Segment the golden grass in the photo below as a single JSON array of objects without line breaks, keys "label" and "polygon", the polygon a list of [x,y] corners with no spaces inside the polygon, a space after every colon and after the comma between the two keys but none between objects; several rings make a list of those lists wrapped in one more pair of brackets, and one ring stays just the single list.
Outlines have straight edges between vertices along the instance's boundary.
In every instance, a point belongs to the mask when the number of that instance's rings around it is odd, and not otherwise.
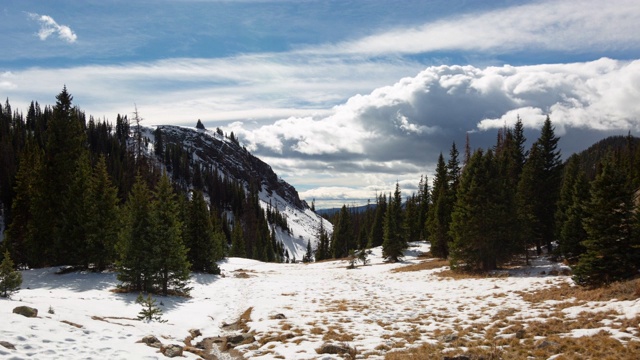
[{"label": "golden grass", "polygon": [[640,298],[640,278],[633,280],[618,282],[603,287],[592,289],[576,286],[571,286],[567,282],[555,287],[534,292],[518,292],[524,300],[533,303],[537,303],[552,300],[562,301],[570,298],[574,298],[579,301],[608,301],[614,299],[622,301],[627,300],[635,300]]},{"label": "golden grass", "polygon": [[394,269],[390,271],[396,273],[403,272],[412,272],[417,271],[430,270],[444,267],[449,266],[449,262],[447,260],[437,259],[432,259],[424,261],[418,263],[405,266]]}]

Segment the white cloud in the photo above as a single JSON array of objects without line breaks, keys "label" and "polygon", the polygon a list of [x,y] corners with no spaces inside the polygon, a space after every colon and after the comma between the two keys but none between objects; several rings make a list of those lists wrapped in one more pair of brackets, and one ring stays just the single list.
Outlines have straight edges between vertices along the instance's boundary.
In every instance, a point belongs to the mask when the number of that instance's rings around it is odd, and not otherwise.
[{"label": "white cloud", "polygon": [[57,34],[58,38],[65,41],[69,43],[73,43],[77,41],[77,36],[71,29],[71,28],[65,25],[59,25],[51,16],[45,15],[41,15],[33,13],[28,13],[28,16],[32,19],[38,21],[40,25],[40,30],[38,31],[38,35],[41,40],[46,40],[52,35]]},{"label": "white cloud", "polygon": [[597,0],[571,1],[549,0],[480,13],[473,13],[408,28],[398,28],[351,41],[301,50],[310,53],[337,53],[377,55],[386,54],[414,54],[450,50],[501,52],[519,51],[531,48],[562,51],[607,50],[618,50],[622,48],[637,48],[640,43],[640,39],[636,35],[640,30],[640,8],[635,0],[615,0],[604,2]]}]

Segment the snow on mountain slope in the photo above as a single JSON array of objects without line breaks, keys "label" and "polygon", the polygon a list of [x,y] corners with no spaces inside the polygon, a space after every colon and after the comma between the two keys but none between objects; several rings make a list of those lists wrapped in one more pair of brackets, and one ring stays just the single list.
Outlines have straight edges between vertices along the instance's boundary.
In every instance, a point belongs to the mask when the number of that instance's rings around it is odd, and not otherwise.
[{"label": "snow on mountain slope", "polygon": [[178,126],[160,125],[153,127],[142,127],[143,136],[149,139],[149,153],[153,153],[154,131],[160,128],[165,143],[179,144],[190,153],[195,163],[199,163],[204,167],[213,167],[225,177],[240,181],[248,191],[249,184],[259,184],[260,188],[259,197],[263,208],[270,206],[286,216],[290,232],[276,228],[276,238],[281,241],[291,257],[300,260],[305,254],[308,241],[315,249],[320,222],[324,221],[324,227],[328,234],[332,233],[332,225],[310,209],[307,203],[301,199],[293,186],[277,176],[270,166],[230,139],[214,131]]}]

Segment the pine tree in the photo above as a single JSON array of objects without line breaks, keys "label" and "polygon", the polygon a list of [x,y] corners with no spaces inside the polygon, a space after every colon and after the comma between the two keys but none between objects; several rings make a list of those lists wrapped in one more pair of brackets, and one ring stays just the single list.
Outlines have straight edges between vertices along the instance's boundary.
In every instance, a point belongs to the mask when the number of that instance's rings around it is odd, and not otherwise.
[{"label": "pine tree", "polygon": [[368,248],[374,247],[381,246],[383,242],[384,236],[384,220],[387,208],[387,201],[385,195],[382,194],[377,197],[376,207],[371,228],[368,238]]},{"label": "pine tree", "polygon": [[305,263],[312,262],[313,260],[313,252],[311,247],[310,240],[308,240],[306,251],[306,252],[303,258],[303,262]]},{"label": "pine tree", "polygon": [[331,248],[334,258],[341,258],[345,257],[349,254],[349,250],[356,249],[357,247],[353,232],[351,217],[346,205],[343,205],[339,214],[338,221],[334,228],[332,239]]},{"label": "pine tree", "polygon": [[554,128],[548,115],[547,116],[537,142],[540,147],[543,161],[542,176],[540,180],[539,187],[544,190],[539,193],[544,208],[538,216],[542,226],[541,230],[542,242],[546,246],[548,251],[552,252],[552,243],[555,233],[555,218],[554,220],[559,193],[562,171],[561,153],[557,149],[559,138],[555,136]]},{"label": "pine tree", "polygon": [[157,282],[163,295],[167,295],[171,291],[182,294],[190,292],[186,285],[190,277],[189,270],[191,265],[187,259],[187,249],[184,245],[182,237],[182,226],[178,217],[178,205],[169,178],[165,172],[158,183],[153,204],[153,214],[156,226],[153,230],[152,257],[146,260],[152,263],[154,268],[157,272]]},{"label": "pine tree", "polygon": [[558,251],[567,259],[573,262],[584,252],[584,248],[581,244],[586,238],[586,232],[581,221],[586,217],[586,204],[589,200],[589,185],[586,179],[586,176],[579,166],[579,157],[573,154],[567,161],[564,171],[557,209],[555,215],[558,244]]},{"label": "pine tree", "polygon": [[139,320],[143,320],[149,322],[154,321],[161,322],[165,322],[167,321],[162,319],[162,311],[156,304],[157,301],[151,297],[151,294],[148,294],[146,299],[141,295],[143,294],[139,294],[135,302],[143,306],[142,310],[139,312],[138,317]]},{"label": "pine tree", "polygon": [[425,231],[428,235],[428,240],[431,245],[431,252],[433,256],[444,259],[448,257],[449,251],[448,247],[451,240],[449,233],[449,227],[451,220],[451,214],[452,204],[451,191],[449,187],[449,179],[443,155],[441,153],[438,159],[431,197],[433,203],[427,214],[427,219],[425,225]]},{"label": "pine tree", "polygon": [[400,188],[397,182],[393,197],[389,202],[385,216],[384,229],[384,238],[382,246],[382,254],[384,258],[391,262],[398,262],[403,256],[403,252],[409,246],[405,240],[402,227],[402,204]]},{"label": "pine tree", "polygon": [[324,219],[320,218],[320,226],[317,234],[318,242],[318,246],[315,253],[315,260],[317,261],[324,260],[330,258],[329,240],[328,235],[324,227]]},{"label": "pine tree", "polygon": [[118,234],[119,220],[118,216],[119,210],[117,190],[112,184],[107,171],[105,157],[101,156],[98,161],[91,177],[88,190],[88,200],[85,208],[86,212],[85,231],[87,239],[87,246],[86,261],[94,264],[95,270],[100,271],[105,269],[108,265],[113,263],[115,259],[115,247]]},{"label": "pine tree", "polygon": [[232,242],[229,256],[234,257],[246,257],[246,252],[245,248],[244,237],[242,227],[239,223],[235,223],[233,227],[232,236]]},{"label": "pine tree", "polygon": [[219,274],[220,270],[216,262],[222,259],[224,255],[224,243],[223,236],[214,227],[208,207],[203,195],[201,191],[195,191],[189,204],[185,241],[188,248],[188,258],[192,265],[192,270],[200,272]]},{"label": "pine tree", "polygon": [[607,159],[604,163],[602,169],[591,185],[591,199],[588,205],[588,217],[583,221],[588,237],[583,243],[587,251],[580,256],[577,266],[573,267],[574,279],[578,284],[591,286],[605,284],[637,275],[640,257],[640,237],[636,232],[636,219],[634,213],[634,194],[629,188],[625,175],[613,159]]},{"label": "pine tree", "polygon": [[517,217],[520,228],[520,235],[519,239],[521,248],[524,253],[528,254],[527,250],[530,244],[535,244],[538,255],[542,253],[543,237],[543,222],[541,213],[546,210],[540,193],[547,190],[541,187],[540,180],[543,175],[543,161],[540,146],[534,143],[523,168],[522,174],[519,182],[516,196],[517,208]]},{"label": "pine tree", "polygon": [[155,243],[157,222],[153,210],[151,193],[147,185],[142,178],[138,175],[122,214],[122,225],[117,245],[118,259],[116,263],[118,281],[122,282],[121,287],[131,291],[154,292],[154,286],[157,282],[158,271],[158,252]]},{"label": "pine tree", "polygon": [[0,263],[0,296],[5,298],[10,297],[13,292],[17,291],[22,283],[22,276],[20,272],[14,269],[14,264],[12,260],[8,251],[5,251],[2,263]]}]

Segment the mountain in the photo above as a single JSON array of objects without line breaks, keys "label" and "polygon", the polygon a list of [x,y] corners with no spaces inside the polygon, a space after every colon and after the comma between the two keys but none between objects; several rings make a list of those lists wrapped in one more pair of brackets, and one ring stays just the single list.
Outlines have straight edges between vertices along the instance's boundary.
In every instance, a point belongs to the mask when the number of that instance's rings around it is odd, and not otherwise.
[{"label": "mountain", "polygon": [[611,136],[603,139],[595,143],[585,150],[576,154],[578,156],[580,165],[589,179],[595,178],[597,168],[604,157],[611,153],[619,152],[627,148],[634,149],[640,144],[640,138],[633,136]]},{"label": "mountain", "polygon": [[[156,144],[159,136],[165,149],[178,147],[188,154],[191,174],[208,169],[228,180],[239,182],[247,192],[252,189],[257,190],[261,206],[266,210],[267,208],[276,209],[287,221],[288,231],[276,226],[276,237],[284,246],[292,258],[301,259],[305,253],[308,240],[315,247],[320,221],[324,221],[324,228],[331,234],[332,225],[311,210],[308,204],[302,200],[294,187],[279,177],[268,164],[250,153],[231,136],[227,137],[220,131],[213,131],[204,129],[169,125],[160,125],[151,127],[143,127],[141,131],[150,144]],[[157,155],[156,160],[162,163],[170,172],[179,170],[162,157]],[[189,181],[174,175],[173,178],[189,185]]]}]

